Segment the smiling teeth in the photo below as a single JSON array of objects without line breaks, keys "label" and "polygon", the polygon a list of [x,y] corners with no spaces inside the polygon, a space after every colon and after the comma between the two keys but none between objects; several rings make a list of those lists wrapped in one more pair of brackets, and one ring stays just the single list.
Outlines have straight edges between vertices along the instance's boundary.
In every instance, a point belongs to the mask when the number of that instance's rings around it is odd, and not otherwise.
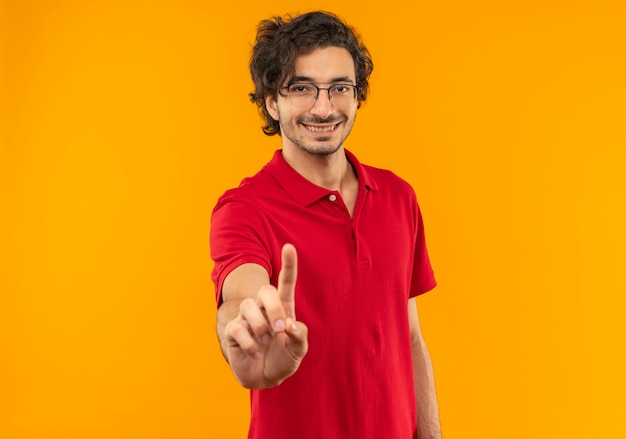
[{"label": "smiling teeth", "polygon": [[328,132],[332,131],[335,127],[336,125],[320,127],[315,126],[305,125],[308,130],[314,132]]}]

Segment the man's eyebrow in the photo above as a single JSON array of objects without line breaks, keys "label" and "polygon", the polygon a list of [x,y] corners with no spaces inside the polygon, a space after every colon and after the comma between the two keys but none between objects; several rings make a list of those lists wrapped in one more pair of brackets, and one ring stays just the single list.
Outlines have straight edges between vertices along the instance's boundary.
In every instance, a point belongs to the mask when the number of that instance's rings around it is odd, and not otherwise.
[{"label": "man's eyebrow", "polygon": [[[313,80],[313,78],[305,76],[293,76],[288,82],[292,84],[298,82],[305,82],[314,83],[317,82]],[[344,83],[353,84],[354,81],[348,76],[341,76],[343,77],[339,77],[333,78],[331,81],[327,82],[331,84],[336,83]]]}]

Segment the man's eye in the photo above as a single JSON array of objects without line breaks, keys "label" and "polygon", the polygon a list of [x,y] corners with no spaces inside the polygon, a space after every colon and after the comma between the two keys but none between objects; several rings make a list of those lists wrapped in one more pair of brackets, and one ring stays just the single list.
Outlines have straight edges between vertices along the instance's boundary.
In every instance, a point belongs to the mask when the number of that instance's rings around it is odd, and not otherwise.
[{"label": "man's eye", "polygon": [[290,93],[302,94],[306,94],[313,93],[313,87],[309,85],[303,84],[294,84],[289,88]]},{"label": "man's eye", "polygon": [[331,90],[340,94],[347,93],[350,91],[351,87],[349,85],[345,85],[340,84],[333,86],[333,90]]}]

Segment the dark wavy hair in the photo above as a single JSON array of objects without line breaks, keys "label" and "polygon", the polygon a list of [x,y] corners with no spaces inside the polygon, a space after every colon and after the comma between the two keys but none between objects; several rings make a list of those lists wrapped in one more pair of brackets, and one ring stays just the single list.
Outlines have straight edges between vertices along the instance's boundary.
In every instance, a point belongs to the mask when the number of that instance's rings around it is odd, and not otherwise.
[{"label": "dark wavy hair", "polygon": [[251,102],[255,103],[264,122],[263,131],[268,137],[280,133],[279,123],[270,116],[265,105],[265,96],[277,97],[279,89],[286,79],[295,74],[295,60],[298,55],[310,52],[318,48],[335,47],[345,48],[351,55],[354,61],[358,93],[357,98],[359,106],[366,100],[369,88],[368,81],[373,69],[373,62],[358,33],[335,15],[328,12],[318,11],[295,16],[275,17],[261,21],[258,26],[256,39],[250,61],[250,70],[256,91],[249,94]]}]

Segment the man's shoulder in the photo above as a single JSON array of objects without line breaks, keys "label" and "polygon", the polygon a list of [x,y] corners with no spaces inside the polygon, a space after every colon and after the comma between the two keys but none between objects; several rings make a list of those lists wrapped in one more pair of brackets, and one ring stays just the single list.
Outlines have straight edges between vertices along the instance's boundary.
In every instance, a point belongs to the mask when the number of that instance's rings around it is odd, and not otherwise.
[{"label": "man's shoulder", "polygon": [[284,203],[286,193],[284,187],[280,183],[275,174],[270,162],[264,166],[254,175],[244,178],[237,187],[226,190],[218,199],[213,211],[214,213],[219,210],[228,207],[229,211],[237,212],[241,215],[257,215],[263,212],[270,212],[274,211],[276,207]]},{"label": "man's shoulder", "polygon": [[262,168],[258,173],[253,176],[244,178],[238,186],[229,189],[225,191],[218,201],[218,205],[220,202],[238,200],[244,202],[248,201],[253,202],[256,198],[265,193],[266,193],[273,183],[271,177],[266,174]]}]

